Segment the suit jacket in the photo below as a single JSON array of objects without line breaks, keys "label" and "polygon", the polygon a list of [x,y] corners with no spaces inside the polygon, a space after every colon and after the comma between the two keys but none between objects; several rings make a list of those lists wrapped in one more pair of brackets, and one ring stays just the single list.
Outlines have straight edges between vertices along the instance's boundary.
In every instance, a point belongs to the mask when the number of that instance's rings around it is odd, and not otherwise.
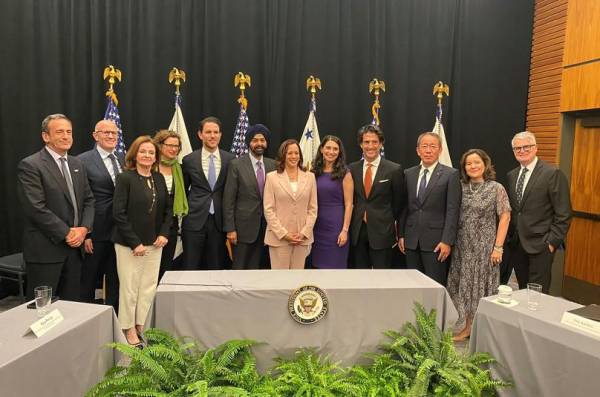
[{"label": "suit jacket", "polygon": [[149,213],[149,209],[152,205],[152,200],[149,196],[146,179],[140,176],[136,170],[126,170],[117,176],[117,180],[113,202],[113,217],[115,225],[113,232],[113,242],[135,249],[139,244],[152,245],[159,235],[168,238],[172,220],[172,202],[168,193],[163,175],[153,171],[151,175],[155,188],[156,193],[153,211],[154,215]]},{"label": "suit jacket", "polygon": [[405,172],[407,199],[408,205],[402,215],[399,233],[405,240],[405,247],[412,250],[418,247],[424,251],[433,251],[440,241],[452,246],[455,243],[462,196],[462,190],[458,170],[438,163],[431,175],[422,202],[417,198],[417,184],[419,173],[421,169],[420,165],[409,168]]},{"label": "suit jacket", "polygon": [[216,226],[219,231],[222,231],[222,197],[226,179],[229,164],[231,160],[235,159],[235,155],[219,149],[221,161],[221,167],[213,190],[212,191],[202,168],[202,164],[201,149],[197,149],[183,158],[182,166],[184,177],[185,188],[187,195],[189,210],[188,215],[183,218],[182,226],[182,230],[198,231],[202,229],[208,219],[211,199],[213,200],[214,206],[214,217]]},{"label": "suit jacket", "polygon": [[509,200],[513,210],[510,223],[509,242],[520,241],[522,247],[529,254],[539,253],[548,248],[548,243],[558,248],[564,240],[568,231],[571,219],[571,206],[568,182],[563,172],[539,159],[524,190],[521,202],[517,205],[516,194],[516,185],[521,166],[511,170],[507,175]]},{"label": "suit jacket", "polygon": [[358,244],[359,232],[366,210],[368,218],[367,226],[370,248],[379,249],[391,248],[396,242],[396,229],[395,225],[405,204],[404,195],[404,177],[402,165],[387,160],[382,157],[376,172],[369,197],[365,196],[363,176],[363,160],[352,163],[349,166],[354,182],[353,209],[351,224],[351,236],[353,245]]},{"label": "suit jacket", "polygon": [[[82,162],[85,168],[89,184],[95,199],[95,212],[93,227],[93,231],[89,236],[94,241],[110,241],[112,236],[113,222],[112,212],[113,198],[115,186],[107,168],[101,157],[97,149],[93,149],[80,154],[78,157]],[[124,169],[124,156],[116,153],[116,157],[122,169]]]},{"label": "suit jacket", "polygon": [[298,232],[307,237],[300,245],[310,245],[313,241],[313,228],[316,221],[318,206],[316,180],[313,173],[298,170],[298,185],[296,195],[292,193],[291,187],[285,172],[280,173],[273,171],[267,174],[264,193],[264,213],[267,223],[267,227],[265,235],[265,244],[273,247],[289,245],[287,241],[282,238],[289,232]]},{"label": "suit jacket", "polygon": [[[223,229],[225,232],[236,231],[238,240],[243,243],[253,243],[257,240],[261,223],[263,219],[263,200],[259,189],[257,180],[250,155],[247,154],[239,158],[232,160],[229,166],[226,182],[223,195]],[[267,158],[263,156],[263,160],[265,175],[270,172],[275,170],[276,165],[274,160]]]},{"label": "suit jacket", "polygon": [[[64,261],[71,249],[64,239],[73,225],[75,204],[77,206],[79,217],[79,226],[85,226],[90,232],[93,226],[94,212],[94,198],[87,179],[86,172],[81,160],[73,156],[67,156],[68,165],[70,172],[76,199],[76,203],[72,203],[66,182],[58,166],[46,148],[22,160],[18,165],[17,180],[17,188],[20,201],[25,215],[24,227],[23,253],[25,262],[44,263],[55,263]],[[83,254],[83,247],[79,250]]]}]

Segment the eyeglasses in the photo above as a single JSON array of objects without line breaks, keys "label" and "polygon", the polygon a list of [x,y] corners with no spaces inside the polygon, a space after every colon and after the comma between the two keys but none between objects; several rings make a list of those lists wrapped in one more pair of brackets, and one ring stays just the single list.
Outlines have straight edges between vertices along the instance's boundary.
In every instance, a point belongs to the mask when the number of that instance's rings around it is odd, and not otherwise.
[{"label": "eyeglasses", "polygon": [[118,136],[118,131],[112,131],[108,130],[106,131],[95,131],[95,132],[104,136]]},{"label": "eyeglasses", "polygon": [[423,145],[419,145],[419,148],[423,150],[432,149],[430,150],[435,150],[439,148],[439,146],[434,144],[421,144]]},{"label": "eyeglasses", "polygon": [[161,145],[165,146],[170,149],[178,149],[178,150],[180,149],[180,145],[178,145],[162,143]]},{"label": "eyeglasses", "polygon": [[532,148],[536,146],[535,144],[529,144],[531,145],[526,145],[522,146],[514,147],[512,149],[515,153],[522,152],[528,153],[529,152],[533,149]]}]

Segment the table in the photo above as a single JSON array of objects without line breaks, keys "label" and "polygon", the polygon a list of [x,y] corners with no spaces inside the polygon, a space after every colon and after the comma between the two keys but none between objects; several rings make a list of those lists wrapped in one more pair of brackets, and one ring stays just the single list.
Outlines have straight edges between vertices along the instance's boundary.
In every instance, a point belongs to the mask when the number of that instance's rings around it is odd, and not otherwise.
[{"label": "table", "polygon": [[527,290],[513,291],[513,299],[520,303],[514,307],[508,307],[492,302],[497,296],[485,298],[480,301],[473,325],[469,348],[471,352],[490,352],[502,365],[492,365],[492,375],[506,380],[511,378],[516,386],[498,391],[501,396],[528,396],[587,397],[600,395],[600,338],[567,325],[560,324],[562,314],[566,311],[581,307],[581,305],[548,295],[541,295],[539,311],[527,310]]},{"label": "table", "polygon": [[5,397],[53,396],[68,397],[81,397],[91,387],[102,379],[106,371],[115,364],[116,355],[112,349],[103,346],[107,343],[115,341],[125,342],[124,337],[119,327],[112,307],[64,301],[57,301],[51,305],[51,310],[58,309],[65,319],[38,339],[31,333],[25,335],[29,326],[38,319],[36,310],[27,309],[25,304],[0,314],[0,396]]},{"label": "table", "polygon": [[[209,349],[230,339],[252,339],[267,343],[253,348],[257,361],[257,369],[262,370],[272,367],[274,357],[292,357],[299,347],[316,347],[319,353],[329,354],[332,359],[346,365],[364,361],[364,352],[375,351],[384,338],[383,332],[390,329],[398,330],[407,321],[414,321],[414,302],[421,302],[427,310],[434,308],[438,311],[437,325],[445,328],[453,325],[458,317],[455,307],[444,287],[415,270],[349,270],[266,270],[167,272],[159,285],[151,313],[154,325],[180,336],[191,336]],[[296,323],[287,310],[288,298],[295,289],[308,284],[317,286],[325,291],[329,300],[329,313],[317,323],[308,325]]]}]

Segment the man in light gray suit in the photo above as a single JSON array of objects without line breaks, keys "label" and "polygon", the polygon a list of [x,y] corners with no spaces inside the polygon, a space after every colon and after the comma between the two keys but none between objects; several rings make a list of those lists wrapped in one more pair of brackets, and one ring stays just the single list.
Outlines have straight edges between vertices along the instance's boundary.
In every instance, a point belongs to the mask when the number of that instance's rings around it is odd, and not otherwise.
[{"label": "man in light gray suit", "polygon": [[275,161],[264,156],[270,136],[270,132],[267,127],[261,124],[257,124],[248,129],[245,138],[249,153],[231,161],[229,168],[223,195],[223,228],[227,235],[227,239],[233,247],[233,261],[232,266],[233,270],[248,269],[270,268],[267,249],[264,243],[266,224],[263,212],[263,191],[267,173],[275,170]]},{"label": "man in light gray suit", "polygon": [[418,137],[416,151],[421,160],[421,164],[406,170],[405,174],[407,197],[408,204],[401,218],[399,226],[399,248],[406,256],[407,268],[417,269],[444,286],[446,285],[448,269],[447,259],[455,242],[462,194],[458,170],[439,163],[439,159],[442,149],[441,139],[437,133],[425,132]]}]

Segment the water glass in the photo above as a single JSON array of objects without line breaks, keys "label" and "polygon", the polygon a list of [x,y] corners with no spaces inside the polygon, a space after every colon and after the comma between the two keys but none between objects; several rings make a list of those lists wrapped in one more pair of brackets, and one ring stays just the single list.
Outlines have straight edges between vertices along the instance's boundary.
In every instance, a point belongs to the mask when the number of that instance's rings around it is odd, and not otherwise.
[{"label": "water glass", "polygon": [[38,316],[41,317],[45,316],[48,313],[51,302],[52,294],[52,288],[49,286],[39,286],[34,288],[34,294],[36,307]]},{"label": "water glass", "polygon": [[542,285],[535,283],[527,283],[527,289],[528,303],[527,305],[528,309],[534,311],[539,309],[540,300],[542,289]]}]

